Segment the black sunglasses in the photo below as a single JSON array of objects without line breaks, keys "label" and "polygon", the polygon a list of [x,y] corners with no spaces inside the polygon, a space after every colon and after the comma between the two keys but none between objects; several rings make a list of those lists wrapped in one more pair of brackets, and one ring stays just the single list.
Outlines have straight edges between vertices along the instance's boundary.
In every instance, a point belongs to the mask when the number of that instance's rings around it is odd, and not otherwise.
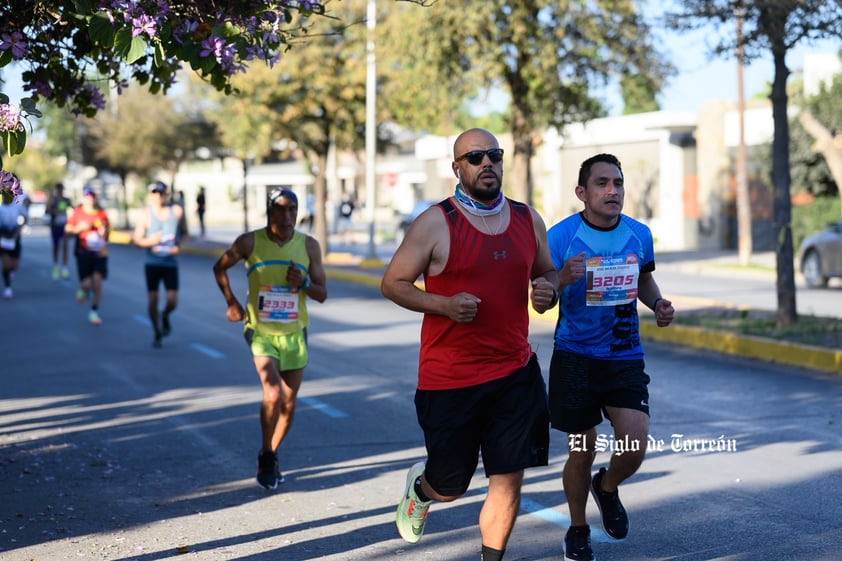
[{"label": "black sunglasses", "polygon": [[493,148],[486,150],[476,150],[468,152],[457,158],[456,159],[457,162],[461,160],[465,159],[472,165],[477,165],[481,164],[487,154],[489,160],[493,163],[498,163],[502,161],[504,150],[500,148]]}]

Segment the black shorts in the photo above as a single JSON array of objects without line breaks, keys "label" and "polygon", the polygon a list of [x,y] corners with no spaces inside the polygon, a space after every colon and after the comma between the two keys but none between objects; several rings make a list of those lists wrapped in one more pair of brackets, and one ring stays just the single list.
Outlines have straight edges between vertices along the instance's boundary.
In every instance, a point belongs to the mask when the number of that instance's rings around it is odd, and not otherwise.
[{"label": "black shorts", "polygon": [[22,247],[20,238],[19,236],[15,238],[14,247],[10,249],[7,249],[0,247],[0,255],[8,255],[14,259],[19,259],[21,254]]},{"label": "black shorts", "polygon": [[537,359],[534,354],[525,366],[507,377],[471,387],[449,390],[416,390],[415,401],[418,421],[424,433],[428,457],[425,470],[426,481],[439,493],[448,496],[460,496],[466,491],[476,469],[481,451],[486,476],[516,472],[529,467],[548,465],[549,425],[546,388]]},{"label": "black shorts", "polygon": [[57,244],[66,238],[66,232],[64,226],[51,226],[50,229],[51,233],[51,237],[53,244]]},{"label": "black shorts", "polygon": [[80,250],[76,256],[78,276],[80,280],[91,277],[95,273],[99,273],[103,279],[107,279],[107,257],[94,252]]},{"label": "black shorts", "polygon": [[164,266],[145,264],[145,274],[147,290],[150,292],[157,292],[160,283],[162,280],[166,290],[172,290],[177,291],[179,287],[179,283],[178,268],[174,266]]},{"label": "black shorts", "polygon": [[554,350],[551,360],[549,382],[549,405],[552,428],[570,433],[578,433],[597,426],[603,421],[603,414],[609,419],[605,406],[637,410],[649,414],[649,399],[648,386],[650,379],[644,370],[644,360],[600,360],[564,351]]}]

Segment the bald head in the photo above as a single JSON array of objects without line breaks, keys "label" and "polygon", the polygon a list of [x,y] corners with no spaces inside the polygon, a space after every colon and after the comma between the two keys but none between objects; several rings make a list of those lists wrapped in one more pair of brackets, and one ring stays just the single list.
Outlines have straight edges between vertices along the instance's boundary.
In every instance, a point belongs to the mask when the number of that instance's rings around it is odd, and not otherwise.
[{"label": "bald head", "polygon": [[455,139],[453,150],[453,157],[454,161],[469,151],[477,149],[486,149],[492,147],[499,147],[496,137],[487,130],[479,128],[473,128],[463,132]]}]

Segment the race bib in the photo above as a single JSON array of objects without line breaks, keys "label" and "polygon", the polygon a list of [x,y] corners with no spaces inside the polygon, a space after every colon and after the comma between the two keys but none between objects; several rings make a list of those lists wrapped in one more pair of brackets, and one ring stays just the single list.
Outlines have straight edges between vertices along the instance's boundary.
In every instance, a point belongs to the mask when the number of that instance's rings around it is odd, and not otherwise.
[{"label": "race bib", "polygon": [[639,268],[637,254],[630,254],[623,256],[607,256],[591,257],[586,260],[586,306],[611,306],[630,303],[637,299],[638,290]]},{"label": "race bib", "polygon": [[297,321],[299,314],[299,297],[298,292],[287,286],[264,286],[259,289],[257,306],[258,318],[260,322],[276,322],[287,323]]},{"label": "race bib", "polygon": [[105,241],[103,237],[97,231],[91,231],[86,234],[85,240],[85,244],[88,250],[93,251],[99,251],[103,249],[105,245]]},{"label": "race bib", "polygon": [[16,246],[16,238],[8,238],[2,237],[0,240],[0,249],[9,250],[14,250]]},{"label": "race bib", "polygon": [[158,256],[168,256],[173,253],[173,249],[175,245],[175,236],[171,234],[165,238],[167,239],[162,240],[160,244],[152,247],[152,253]]}]

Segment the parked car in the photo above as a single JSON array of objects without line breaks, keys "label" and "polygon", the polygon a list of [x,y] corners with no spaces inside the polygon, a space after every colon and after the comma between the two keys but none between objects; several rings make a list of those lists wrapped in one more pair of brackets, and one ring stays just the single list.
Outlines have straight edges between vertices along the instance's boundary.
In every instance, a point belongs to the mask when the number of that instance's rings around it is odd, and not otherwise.
[{"label": "parked car", "polygon": [[403,240],[411,224],[419,215],[437,202],[438,201],[423,200],[419,200],[408,214],[404,215],[399,222],[396,232],[396,241],[399,245]]},{"label": "parked car", "polygon": [[819,288],[827,286],[829,279],[833,277],[842,277],[842,220],[828,224],[826,229],[806,237],[801,244],[799,252],[801,257],[800,261],[801,271],[809,288]]}]

